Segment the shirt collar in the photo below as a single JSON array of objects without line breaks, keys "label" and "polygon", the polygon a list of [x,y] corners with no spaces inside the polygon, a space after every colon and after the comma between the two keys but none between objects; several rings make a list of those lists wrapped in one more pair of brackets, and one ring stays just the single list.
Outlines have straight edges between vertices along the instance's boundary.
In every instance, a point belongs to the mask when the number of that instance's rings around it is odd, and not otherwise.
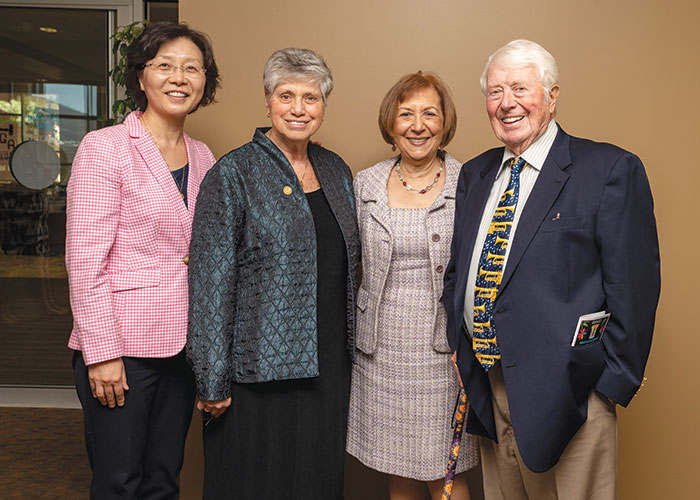
[{"label": "shirt collar", "polygon": [[[550,149],[556,137],[558,130],[554,118],[549,123],[544,133],[523,152],[520,156],[532,167],[539,171],[542,167],[548,155]],[[496,176],[498,178],[503,170],[506,168],[506,162],[516,156],[507,146],[504,150],[502,162]]]}]

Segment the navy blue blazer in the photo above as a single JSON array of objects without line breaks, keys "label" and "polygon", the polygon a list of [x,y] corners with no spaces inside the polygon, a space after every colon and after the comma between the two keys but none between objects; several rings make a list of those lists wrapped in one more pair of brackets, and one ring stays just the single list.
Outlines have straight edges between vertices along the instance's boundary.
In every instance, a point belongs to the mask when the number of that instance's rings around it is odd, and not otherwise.
[{"label": "navy blue blazer", "polygon": [[[613,145],[594,142],[570,136],[560,129],[521,215],[495,304],[495,321],[505,383],[516,441],[525,464],[532,470],[540,473],[553,467],[574,435],[587,418],[587,398],[594,389],[625,407],[640,387],[650,348],[660,285],[660,264],[652,195],[640,158]],[[457,352],[457,363],[471,406],[467,431],[496,440],[496,434],[488,376],[475,358],[469,338],[462,327],[467,274],[482,213],[503,155],[503,148],[495,148],[482,154],[463,165],[457,187],[455,221],[450,261],[445,276],[444,302],[448,316],[447,337],[452,349]],[[570,347],[579,316],[603,310],[612,314],[602,340],[582,347]]]}]

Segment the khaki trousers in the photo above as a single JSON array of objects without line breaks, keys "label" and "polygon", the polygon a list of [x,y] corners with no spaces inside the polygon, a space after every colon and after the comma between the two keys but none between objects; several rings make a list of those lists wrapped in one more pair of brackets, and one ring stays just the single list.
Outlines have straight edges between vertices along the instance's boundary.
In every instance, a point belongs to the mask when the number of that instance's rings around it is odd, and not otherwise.
[{"label": "khaki trousers", "polygon": [[615,408],[593,391],[589,397],[587,420],[568,445],[557,464],[549,471],[538,473],[529,470],[522,460],[514,437],[501,365],[497,363],[488,373],[492,389],[493,404],[498,444],[487,438],[480,438],[485,500],[613,500],[617,498],[617,433]]}]

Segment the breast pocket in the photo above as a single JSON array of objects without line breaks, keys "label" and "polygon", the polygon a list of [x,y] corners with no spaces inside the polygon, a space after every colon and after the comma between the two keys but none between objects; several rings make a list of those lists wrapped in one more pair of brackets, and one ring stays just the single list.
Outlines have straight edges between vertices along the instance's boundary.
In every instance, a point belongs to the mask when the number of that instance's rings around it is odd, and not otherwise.
[{"label": "breast pocket", "polygon": [[543,232],[549,232],[581,229],[585,228],[585,217],[581,216],[568,216],[564,217],[559,214],[554,214],[553,216],[542,223],[540,230]]}]

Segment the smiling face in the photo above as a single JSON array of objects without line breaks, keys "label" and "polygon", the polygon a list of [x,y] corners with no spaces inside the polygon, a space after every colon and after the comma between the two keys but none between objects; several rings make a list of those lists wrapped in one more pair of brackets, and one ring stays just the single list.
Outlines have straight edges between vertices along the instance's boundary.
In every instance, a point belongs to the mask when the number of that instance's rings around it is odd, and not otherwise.
[{"label": "smiling face", "polygon": [[[162,116],[183,118],[190,112],[196,108],[202,98],[206,82],[205,74],[200,72],[187,75],[183,69],[189,66],[203,68],[203,57],[199,48],[189,38],[177,38],[162,44],[157,54],[144,68],[139,79],[141,89],[145,94],[148,101],[147,111]],[[169,65],[176,68],[169,74],[165,73],[160,69]]]},{"label": "smiling face", "polygon": [[444,120],[441,102],[439,95],[433,87],[427,87],[414,92],[399,103],[391,134],[394,144],[399,148],[403,160],[417,166],[431,163],[435,157],[443,137]]},{"label": "smiling face", "polygon": [[542,86],[535,67],[523,66],[508,70],[493,66],[487,72],[487,93],[486,102],[489,119],[496,137],[518,156],[544,133],[554,115],[559,88],[557,85],[553,86],[548,95]]},{"label": "smiling face", "polygon": [[266,96],[266,108],[270,116],[272,128],[270,132],[272,140],[277,143],[301,144],[306,143],[322,124],[325,110],[325,106],[318,83],[298,80],[289,82],[280,82],[271,94]]}]

